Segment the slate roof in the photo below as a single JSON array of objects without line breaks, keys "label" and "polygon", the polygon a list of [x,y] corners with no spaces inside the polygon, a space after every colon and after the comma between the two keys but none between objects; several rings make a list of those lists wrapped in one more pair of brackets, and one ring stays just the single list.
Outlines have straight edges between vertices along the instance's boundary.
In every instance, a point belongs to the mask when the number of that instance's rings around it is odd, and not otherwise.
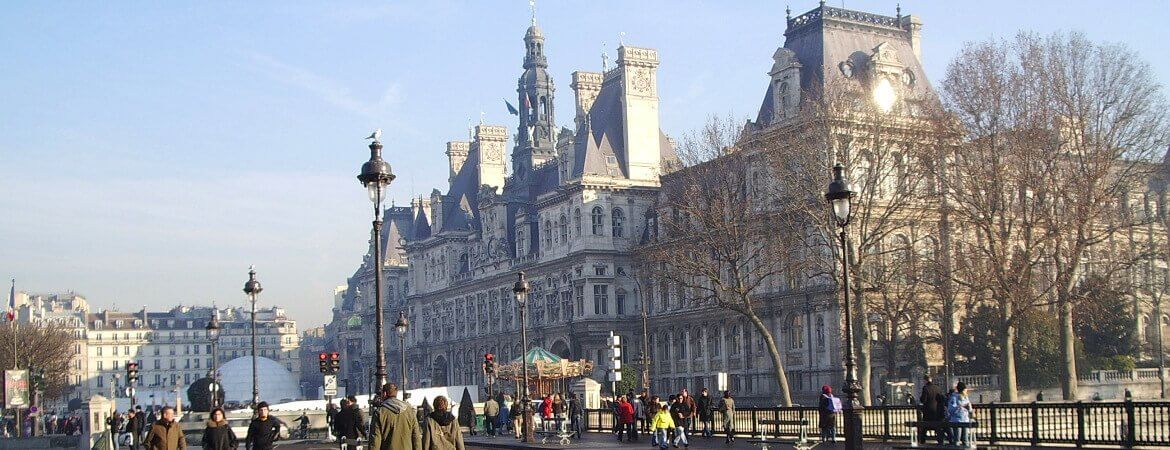
[{"label": "slate roof", "polygon": [[594,175],[618,177],[629,177],[622,169],[626,156],[624,145],[624,115],[621,103],[621,84],[615,79],[611,78],[604,83],[587,116],[588,120],[580,126],[576,135],[572,176],[578,178],[584,175]]},{"label": "slate roof", "polygon": [[466,160],[451,184],[447,194],[443,196],[442,212],[443,222],[441,231],[465,231],[478,228],[478,193],[480,185],[479,170],[480,152],[477,146],[471,149]]}]

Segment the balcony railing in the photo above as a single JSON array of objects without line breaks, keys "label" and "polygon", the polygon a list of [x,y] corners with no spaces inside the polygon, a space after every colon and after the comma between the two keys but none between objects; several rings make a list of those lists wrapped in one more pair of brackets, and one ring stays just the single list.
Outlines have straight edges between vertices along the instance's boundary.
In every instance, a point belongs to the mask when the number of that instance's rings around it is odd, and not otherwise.
[{"label": "balcony railing", "polygon": [[[974,405],[975,419],[979,422],[974,434],[980,444],[1025,444],[1033,446],[1108,446],[1126,448],[1137,446],[1170,446],[1170,401],[1126,401],[1122,402],[1070,402],[994,403]],[[806,436],[819,435],[817,407],[777,407],[773,408],[737,408],[732,419],[738,435],[755,436],[765,433],[768,437],[797,438],[801,428],[797,425],[761,425],[760,420],[794,421],[807,418]],[[912,406],[873,406],[862,411],[863,435],[866,440],[909,442],[913,430],[905,424],[919,419],[919,410]],[[613,427],[614,413],[607,409],[591,409],[586,411],[586,428],[591,431],[609,431]],[[716,413],[715,424],[721,430],[723,419],[722,413]],[[838,430],[844,429],[838,414]]]}]

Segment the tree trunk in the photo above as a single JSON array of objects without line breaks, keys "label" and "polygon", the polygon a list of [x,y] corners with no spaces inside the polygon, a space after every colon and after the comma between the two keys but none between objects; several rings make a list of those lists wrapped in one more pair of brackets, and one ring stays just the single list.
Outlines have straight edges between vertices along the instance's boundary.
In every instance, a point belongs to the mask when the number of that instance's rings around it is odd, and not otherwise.
[{"label": "tree trunk", "polygon": [[1000,402],[1015,402],[1017,398],[1015,352],[1015,343],[1016,331],[1014,326],[1010,324],[1002,327],[1000,335],[1001,345],[1002,361],[1000,375]]},{"label": "tree trunk", "polygon": [[774,371],[774,375],[778,384],[781,399],[785,407],[792,406],[792,398],[782,358],[771,332],[766,325],[756,314],[750,312],[745,314],[757,331],[762,336],[773,364]]},{"label": "tree trunk", "polygon": [[[873,393],[871,389],[872,369],[872,355],[870,329],[868,325],[868,318],[866,314],[864,292],[860,289],[854,289],[852,301],[853,316],[853,333],[855,353],[855,362],[859,381],[862,389],[859,398],[863,406],[870,406]],[[855,276],[860,271],[854,271]]]},{"label": "tree trunk", "polygon": [[1061,346],[1063,361],[1061,385],[1064,400],[1076,400],[1078,393],[1078,386],[1076,362],[1075,338],[1071,300],[1067,292],[1062,294],[1059,303],[1059,307],[1061,318],[1060,330]]}]

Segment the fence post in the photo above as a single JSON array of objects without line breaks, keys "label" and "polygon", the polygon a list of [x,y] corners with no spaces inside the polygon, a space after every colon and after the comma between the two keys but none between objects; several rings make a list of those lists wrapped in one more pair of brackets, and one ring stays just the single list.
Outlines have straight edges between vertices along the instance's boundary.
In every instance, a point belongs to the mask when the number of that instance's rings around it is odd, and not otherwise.
[{"label": "fence post", "polygon": [[1077,401],[1075,405],[1077,417],[1077,433],[1076,446],[1080,447],[1084,446],[1086,439],[1086,429],[1085,431],[1086,414],[1085,407],[1082,401]]},{"label": "fence post", "polygon": [[750,412],[751,412],[752,434],[754,436],[758,436],[759,433],[758,430],[757,410],[753,408]]},{"label": "fence post", "polygon": [[1039,446],[1039,408],[1037,403],[1033,401],[1030,403],[1031,419],[1031,445],[1035,446]]},{"label": "fence post", "polygon": [[996,426],[997,420],[997,410],[995,402],[991,402],[988,406],[990,411],[990,423],[989,427],[990,433],[989,444],[993,445],[997,442],[998,438],[998,434]]},{"label": "fence post", "polygon": [[885,442],[891,439],[890,412],[889,406],[879,406],[882,410],[883,424],[883,433],[882,440]]},{"label": "fence post", "polygon": [[1123,446],[1132,448],[1136,442],[1135,408],[1132,399],[1126,399],[1124,403],[1125,415],[1126,419],[1125,426],[1125,435],[1123,439]]}]

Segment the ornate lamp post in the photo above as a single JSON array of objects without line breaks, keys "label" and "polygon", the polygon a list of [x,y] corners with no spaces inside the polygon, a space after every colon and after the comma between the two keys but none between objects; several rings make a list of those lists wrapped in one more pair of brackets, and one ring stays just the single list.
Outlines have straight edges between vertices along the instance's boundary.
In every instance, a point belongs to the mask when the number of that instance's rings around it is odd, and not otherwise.
[{"label": "ornate lamp post", "polygon": [[251,305],[251,326],[252,370],[252,401],[253,409],[259,402],[257,363],[256,317],[256,303],[258,294],[262,291],[261,283],[256,278],[256,273],[252,265],[249,270],[249,279],[245,284],[243,291],[250,297]]},{"label": "ornate lamp post", "polygon": [[528,350],[528,344],[526,330],[526,308],[527,296],[531,288],[525,278],[525,274],[521,270],[518,274],[518,280],[514,285],[513,290],[519,309],[519,318],[521,331],[522,349],[521,359],[523,382],[522,409],[523,419],[522,442],[532,442],[531,401],[530,395],[528,366],[526,358]]},{"label": "ornate lamp post", "polygon": [[845,383],[843,389],[848,399],[844,407],[844,419],[846,448],[853,450],[862,450],[862,407],[858,397],[861,387],[858,380],[855,366],[851,306],[849,298],[848,265],[848,249],[846,241],[846,228],[850,219],[851,200],[854,194],[848,182],[844,177],[844,167],[839,163],[833,167],[833,180],[829,185],[825,197],[829,203],[837,225],[840,229],[839,238],[842,257],[842,281],[845,309],[846,370]]},{"label": "ornate lamp post", "polygon": [[367,189],[374,207],[373,234],[375,281],[375,300],[376,368],[377,386],[382,387],[387,380],[383,325],[384,321],[383,312],[382,268],[383,264],[381,253],[382,205],[384,190],[395,178],[390,166],[381,158],[381,151],[383,147],[380,141],[380,128],[367,139],[373,139],[369,146],[370,152],[370,159],[362,165],[361,171],[357,178]]},{"label": "ornate lamp post", "polygon": [[221,328],[218,318],[218,309],[213,307],[213,313],[211,318],[205,328],[207,339],[211,342],[212,364],[209,373],[209,377],[211,381],[209,388],[211,394],[211,398],[209,412],[218,407],[218,379],[218,350],[217,345]]},{"label": "ornate lamp post", "polygon": [[401,390],[403,397],[403,401],[410,397],[407,391],[406,351],[404,344],[406,334],[409,328],[409,324],[404,311],[400,311],[399,316],[394,325],[395,330],[399,337],[401,364],[400,370],[401,372]]}]

